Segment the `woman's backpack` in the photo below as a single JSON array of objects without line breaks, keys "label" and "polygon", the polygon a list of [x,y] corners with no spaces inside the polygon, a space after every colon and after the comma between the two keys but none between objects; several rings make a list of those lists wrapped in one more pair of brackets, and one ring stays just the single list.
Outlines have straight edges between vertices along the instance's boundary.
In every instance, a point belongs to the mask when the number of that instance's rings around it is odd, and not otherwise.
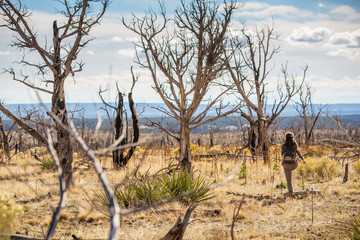
[{"label": "woman's backpack", "polygon": [[283,154],[284,152],[284,161],[293,162],[296,160],[296,153],[297,147],[295,146],[289,146],[291,147],[284,145]]}]

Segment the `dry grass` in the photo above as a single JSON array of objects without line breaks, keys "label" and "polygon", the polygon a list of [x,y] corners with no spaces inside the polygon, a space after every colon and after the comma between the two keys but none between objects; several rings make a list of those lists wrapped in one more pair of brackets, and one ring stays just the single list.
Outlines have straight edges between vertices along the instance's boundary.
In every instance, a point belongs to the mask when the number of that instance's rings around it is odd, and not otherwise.
[{"label": "dry grass", "polygon": [[[348,183],[342,185],[342,176],[338,174],[331,179],[303,179],[297,171],[294,177],[294,190],[311,189],[322,190],[322,195],[315,195],[313,203],[311,197],[307,197],[296,199],[283,199],[269,204],[269,200],[260,200],[246,198],[236,222],[234,232],[237,239],[345,239],[347,235],[329,228],[335,224],[334,220],[344,220],[359,210],[360,200],[360,179],[358,173],[350,167],[350,179]],[[41,163],[31,158],[30,153],[22,153],[12,159],[11,165],[0,165],[0,175],[3,179],[7,176],[35,173],[14,179],[0,180],[1,192],[9,194],[23,206],[24,212],[21,219],[17,222],[16,232],[33,236],[42,237],[50,222],[53,208],[54,210],[59,200],[59,189],[56,171],[41,170]],[[230,239],[230,230],[234,207],[241,200],[241,196],[227,195],[227,191],[251,194],[280,195],[286,190],[276,189],[275,185],[285,180],[282,170],[274,172],[272,166],[264,165],[259,160],[258,164],[247,163],[248,172],[246,185],[243,179],[236,178],[227,184],[213,190],[215,197],[199,205],[195,210],[192,216],[192,223],[188,226],[184,239]],[[99,191],[101,187],[93,169],[84,167],[82,158],[76,154],[74,181],[74,186],[69,189],[66,207],[61,214],[61,218],[54,238],[66,237],[70,239],[73,234],[79,237],[89,239],[106,239],[109,231],[109,222],[107,217],[92,207],[88,198],[92,199],[94,191]],[[177,202],[173,202],[164,206],[131,215],[121,216],[120,239],[158,239],[165,235],[175,222],[179,216],[183,216],[186,211],[187,207]],[[217,182],[221,181],[231,174],[236,165],[243,162],[223,157],[218,159],[194,160],[193,165],[196,170],[193,174],[200,174],[207,177],[208,181]],[[118,171],[112,170],[110,159],[103,158],[101,162],[111,183],[118,184],[140,164],[140,158],[132,159],[126,168]],[[141,174],[156,172],[170,163],[170,159],[165,160],[162,150],[152,150],[139,170]],[[340,163],[335,166],[339,172],[344,172]],[[312,223],[312,206],[314,210],[314,218]],[[235,148],[227,150],[233,153]],[[315,157],[308,162],[316,161]],[[175,154],[176,150],[171,151]]]}]

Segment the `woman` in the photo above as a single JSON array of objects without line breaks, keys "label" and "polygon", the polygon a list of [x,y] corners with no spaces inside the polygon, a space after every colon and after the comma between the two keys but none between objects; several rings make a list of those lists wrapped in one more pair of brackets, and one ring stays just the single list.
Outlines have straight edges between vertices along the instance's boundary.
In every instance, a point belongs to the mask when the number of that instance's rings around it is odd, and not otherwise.
[{"label": "woman", "polygon": [[304,155],[302,155],[294,138],[294,134],[290,132],[289,132],[284,136],[286,137],[285,142],[282,146],[282,151],[281,153],[283,157],[282,164],[284,168],[284,172],[286,177],[288,191],[290,196],[294,195],[293,194],[292,181],[292,171],[296,169],[298,166],[298,162],[296,158],[297,154],[301,160],[302,160],[305,165],[306,163],[303,156]]}]

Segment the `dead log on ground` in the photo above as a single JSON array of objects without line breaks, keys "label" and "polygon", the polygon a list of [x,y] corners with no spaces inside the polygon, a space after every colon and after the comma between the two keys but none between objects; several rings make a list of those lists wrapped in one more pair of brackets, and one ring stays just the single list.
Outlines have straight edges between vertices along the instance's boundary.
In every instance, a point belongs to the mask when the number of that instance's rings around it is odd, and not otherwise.
[{"label": "dead log on ground", "polygon": [[12,235],[4,234],[0,234],[0,238],[1,240],[3,236],[5,239],[16,240],[42,240],[45,238],[38,238],[30,236],[17,234],[10,234]]},{"label": "dead log on ground", "polygon": [[[255,195],[240,193],[235,192],[227,191],[227,195],[243,196],[244,196],[247,198],[252,198],[256,199],[260,201],[264,199],[270,199],[274,200],[278,199],[278,195],[276,195],[273,197],[269,196],[271,195],[267,195],[259,194]],[[311,193],[315,194],[319,194],[322,192],[318,190],[307,190],[309,189],[301,191],[293,192],[293,193],[294,196],[298,196],[302,195],[303,196],[307,195]],[[284,193],[285,198],[286,197],[290,195],[288,193]]]}]

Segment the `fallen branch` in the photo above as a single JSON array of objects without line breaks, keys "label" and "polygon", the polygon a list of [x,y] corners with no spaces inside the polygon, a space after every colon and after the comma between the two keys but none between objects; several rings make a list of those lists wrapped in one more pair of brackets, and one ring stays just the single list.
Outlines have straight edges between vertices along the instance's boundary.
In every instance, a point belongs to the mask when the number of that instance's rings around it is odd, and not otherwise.
[{"label": "fallen branch", "polygon": [[197,206],[198,205],[191,205],[188,209],[185,215],[183,220],[179,217],[177,221],[173,227],[170,230],[161,240],[182,240],[186,229],[190,221],[190,217],[192,212],[194,211]]},{"label": "fallen branch", "polygon": [[3,239],[18,240],[43,240],[43,238],[38,238],[24,235],[14,234],[9,235],[7,234],[0,234],[0,238],[1,240],[3,236],[5,238]]},{"label": "fallen branch", "polygon": [[[243,196],[247,198],[253,198],[259,200],[259,201],[265,199],[270,199],[274,200],[278,199],[278,195],[276,195],[273,197],[272,197],[269,195],[258,194],[256,195],[241,193],[234,192],[228,191],[227,190],[227,195]],[[318,190],[307,190],[309,189],[301,191],[293,192],[294,197],[295,196],[303,195],[307,195],[311,193],[318,194],[319,194],[322,192]],[[284,195],[285,197],[289,195],[288,193],[284,193]]]},{"label": "fallen branch", "polygon": [[244,203],[245,195],[246,194],[244,194],[242,199],[238,206],[235,205],[235,206],[233,214],[233,218],[230,232],[231,234],[231,238],[232,240],[236,239],[234,237],[234,231],[235,223],[238,217],[238,215],[243,203]]}]

